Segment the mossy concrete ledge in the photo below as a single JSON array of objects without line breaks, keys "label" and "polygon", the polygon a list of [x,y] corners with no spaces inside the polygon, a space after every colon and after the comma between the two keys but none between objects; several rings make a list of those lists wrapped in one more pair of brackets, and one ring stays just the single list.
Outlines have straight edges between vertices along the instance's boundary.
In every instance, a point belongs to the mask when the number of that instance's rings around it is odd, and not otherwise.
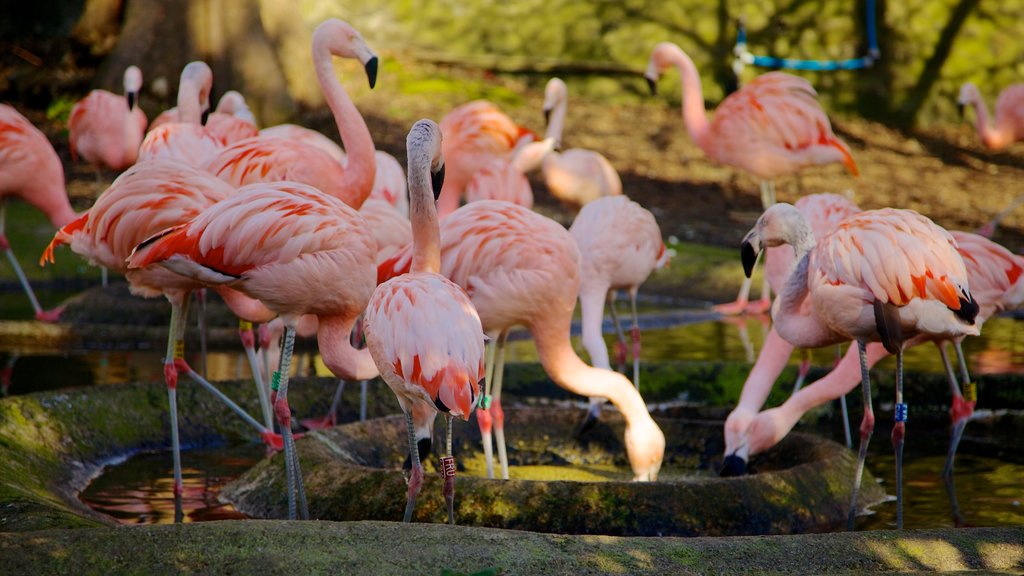
[{"label": "mossy concrete ledge", "polygon": [[471,574],[531,575],[656,574],[818,575],[967,573],[1019,574],[1024,567],[1024,527],[869,532],[733,538],[655,538],[559,535],[437,524],[378,522],[302,522],[251,520],[191,524],[43,531],[0,534],[0,574],[370,574],[379,575],[402,574],[448,575]]},{"label": "mossy concrete ledge", "polygon": [[[168,392],[162,382],[96,387],[11,397],[0,400],[0,532],[90,526],[114,523],[112,519],[94,512],[78,500],[78,494],[104,465],[143,451],[169,448]],[[179,415],[182,443],[184,448],[257,441],[255,432],[204,390],[182,376],[178,386]],[[297,379],[289,397],[301,415],[325,409],[336,379]],[[219,387],[254,415],[259,411],[255,387],[251,381],[218,382]]]},{"label": "mossy concrete ledge", "polygon": [[[850,452],[832,441],[798,433],[750,463],[756,474],[740,478],[718,478],[714,471],[721,454],[721,423],[671,419],[658,420],[670,442],[660,482],[646,483],[623,481],[590,481],[490,480],[460,472],[456,484],[456,519],[459,524],[570,534],[600,534],[630,536],[692,536],[796,533],[834,528],[844,523],[849,503],[855,460]],[[311,433],[297,443],[312,517],[327,520],[396,520],[402,517],[407,489],[402,465],[407,453],[406,427],[401,415]],[[506,409],[506,428],[512,464],[564,464],[565,477],[572,477],[577,464],[615,465],[628,470],[621,442],[624,425],[617,413],[604,413],[600,424],[578,441],[573,434],[582,411],[559,408]],[[263,461],[224,489],[221,495],[247,514],[261,518],[286,518],[283,457]],[[443,522],[446,513],[433,457],[425,465],[428,474],[416,506],[416,522]],[[455,452],[457,461],[470,462],[479,470],[480,444],[477,425],[458,422],[456,427]],[[865,507],[885,498],[881,487],[866,473],[860,503]],[[623,472],[608,471],[609,477],[623,478]],[[434,445],[442,445],[440,434]]]}]

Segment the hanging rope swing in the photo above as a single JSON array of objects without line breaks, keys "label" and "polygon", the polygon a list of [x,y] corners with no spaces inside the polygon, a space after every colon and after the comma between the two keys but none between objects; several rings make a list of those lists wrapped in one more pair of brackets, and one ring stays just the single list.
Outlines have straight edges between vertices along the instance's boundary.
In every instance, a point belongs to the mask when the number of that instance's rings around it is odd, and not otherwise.
[{"label": "hanging rope swing", "polygon": [[868,45],[868,53],[862,57],[838,60],[812,60],[781,58],[753,54],[747,49],[745,24],[741,21],[738,26],[737,41],[734,51],[736,57],[733,64],[733,68],[738,77],[745,65],[777,69],[781,68],[785,69],[819,71],[853,70],[870,68],[880,56],[876,32],[875,0],[866,0],[866,20]]}]

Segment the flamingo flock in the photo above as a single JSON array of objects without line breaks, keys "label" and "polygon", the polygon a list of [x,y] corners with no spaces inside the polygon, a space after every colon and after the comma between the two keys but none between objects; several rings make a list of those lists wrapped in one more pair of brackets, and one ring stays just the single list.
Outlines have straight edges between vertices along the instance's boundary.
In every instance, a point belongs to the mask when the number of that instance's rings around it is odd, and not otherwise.
[{"label": "flamingo flock", "polygon": [[[193,61],[181,71],[176,108],[164,112],[150,125],[137,103],[143,75],[136,66],[125,70],[123,96],[95,90],[73,108],[69,122],[70,152],[96,168],[123,172],[81,216],[68,203],[60,160],[47,138],[11,107],[0,104],[0,240],[41,320],[56,320],[59,313],[42,310],[4,237],[3,200],[16,195],[43,211],[58,230],[41,260],[53,262],[59,245],[124,275],[135,295],[167,297],[172,306],[164,368],[175,476],[176,519],[180,521],[181,465],[176,393],[179,373],[184,371],[250,423],[269,446],[283,451],[289,519],[310,519],[288,395],[295,335],[314,334],[326,367],[343,381],[381,378],[394,393],[406,419],[410,462],[404,522],[412,521],[439,412],[447,424],[441,468],[448,523],[455,524],[455,464],[452,418],[478,419],[488,476],[510,478],[502,395],[505,347],[511,328],[523,325],[533,337],[543,367],[554,384],[590,400],[589,422],[610,401],[626,421],[623,445],[635,481],[656,482],[672,438],[665,436],[641,395],[637,290],[670,256],[654,213],[634,201],[610,160],[596,150],[563,147],[569,87],[559,77],[548,81],[544,94],[546,130],[542,139],[487,100],[472,101],[451,111],[439,122],[420,120],[407,132],[405,164],[375,146],[372,133],[335,72],[333,57],[359,61],[372,89],[377,81],[378,55],[349,23],[329,18],[314,30],[311,53],[319,87],[334,118],[341,146],[321,133],[291,123],[260,129],[242,94],[229,90],[211,113],[212,72],[208,64]],[[644,75],[653,91],[660,76],[674,66],[682,78],[682,119],[689,138],[714,162],[751,174],[761,181],[763,212],[744,238],[740,258],[748,279],[734,302],[715,307],[723,315],[770,310],[773,324],[735,410],[725,422],[726,451],[722,476],[745,474],[747,459],[780,441],[804,412],[861,384],[864,408],[849,524],[858,512],[857,493],[874,424],[869,368],[888,353],[897,356],[896,415],[891,437],[896,457],[897,525],[903,524],[902,458],[908,415],[902,377],[902,352],[922,342],[936,342],[950,382],[953,428],[945,476],[957,518],[952,475],[954,456],[974,401],[963,394],[948,356],[947,343],[954,343],[964,385],[971,383],[960,343],[994,313],[1024,304],[1024,259],[978,235],[947,231],[916,211],[892,208],[862,211],[843,195],[817,194],[791,204],[775,203],[774,180],[816,166],[838,163],[856,177],[858,170],[849,146],[837,137],[808,80],[776,71],[762,75],[722,101],[709,121],[695,64],[679,46],[664,41],[654,46]],[[253,418],[189,367],[183,356],[189,294],[206,287],[216,291],[241,320],[243,340],[261,401],[263,421]],[[812,348],[855,343],[830,375],[799,390],[783,406],[760,412],[774,382],[794,348]],[[983,145],[996,150],[1024,137],[1023,87],[1011,87],[998,98],[994,124],[976,87],[965,83],[958,102],[974,108]],[[282,353],[269,385],[261,379],[250,324],[273,321],[283,333]],[[548,193],[576,214],[570,228],[532,210],[535,195],[527,175],[538,168]],[[617,332],[619,365],[632,354],[632,381],[612,369],[602,331],[606,301]],[[767,250],[765,282],[759,303],[749,303],[750,272]],[[631,310],[630,347],[615,311],[615,291],[628,291]],[[578,299],[588,365],[573,348],[569,332]],[[352,344],[357,321],[365,334],[366,349]],[[329,415],[306,426],[333,426],[336,405]]]}]

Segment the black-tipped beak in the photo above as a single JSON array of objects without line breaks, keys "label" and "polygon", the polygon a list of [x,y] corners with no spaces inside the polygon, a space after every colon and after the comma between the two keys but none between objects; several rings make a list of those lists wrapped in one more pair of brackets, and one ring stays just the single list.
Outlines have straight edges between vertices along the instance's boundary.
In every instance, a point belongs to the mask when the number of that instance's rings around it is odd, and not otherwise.
[{"label": "black-tipped beak", "polygon": [[720,477],[732,477],[747,475],[747,462],[740,457],[734,454],[728,456],[723,460],[723,464],[719,474]]},{"label": "black-tipped beak", "polygon": [[375,86],[377,76],[378,66],[378,57],[374,56],[365,64],[364,68],[368,78],[370,88],[373,89]]},{"label": "black-tipped beak", "polygon": [[127,100],[128,108],[130,111],[134,109],[136,102],[137,96],[135,92],[127,92],[126,96]]},{"label": "black-tipped beak", "polygon": [[745,274],[747,278],[751,277],[753,269],[757,259],[758,252],[750,241],[744,241],[741,247],[741,258]]},{"label": "black-tipped beak", "polygon": [[438,200],[442,189],[445,176],[445,166],[443,165],[435,172],[431,171],[431,181],[435,202]]},{"label": "black-tipped beak", "polygon": [[957,105],[958,113],[961,119],[963,119],[965,106],[963,103],[958,102]]},{"label": "black-tipped beak", "polygon": [[551,109],[546,108],[543,110],[545,121],[545,127],[549,126],[550,121]]},{"label": "black-tipped beak", "polygon": [[657,95],[657,84],[656,80],[649,77],[645,76],[651,95]]},{"label": "black-tipped beak", "polygon": [[207,124],[211,112],[210,109],[207,109],[203,111],[201,118],[201,125],[205,126]]}]

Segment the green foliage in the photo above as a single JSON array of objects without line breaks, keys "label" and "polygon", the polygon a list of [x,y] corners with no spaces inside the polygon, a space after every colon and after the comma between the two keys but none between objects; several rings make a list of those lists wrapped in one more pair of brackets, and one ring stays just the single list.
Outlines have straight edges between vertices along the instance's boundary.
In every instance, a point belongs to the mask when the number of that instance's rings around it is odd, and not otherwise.
[{"label": "green foliage", "polygon": [[75,98],[65,95],[59,95],[51,101],[46,113],[47,118],[51,120],[58,120],[62,123],[66,124],[70,115],[72,109],[76,102]]},{"label": "green foliage", "polygon": [[496,568],[490,568],[471,573],[466,573],[444,568],[441,572],[441,576],[496,576],[501,573]]}]

